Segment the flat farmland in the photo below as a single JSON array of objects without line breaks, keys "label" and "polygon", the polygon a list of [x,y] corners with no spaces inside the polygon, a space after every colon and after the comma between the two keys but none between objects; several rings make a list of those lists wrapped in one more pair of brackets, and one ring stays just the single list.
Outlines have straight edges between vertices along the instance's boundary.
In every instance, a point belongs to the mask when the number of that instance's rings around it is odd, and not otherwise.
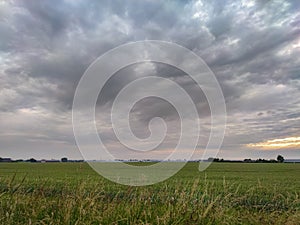
[{"label": "flat farmland", "polygon": [[[0,163],[0,224],[300,224],[300,164],[284,163],[214,163],[204,172],[198,172],[198,163],[190,162],[179,172],[168,180],[151,186],[137,187],[119,185],[105,179],[92,170],[87,163]],[[143,166],[145,163],[140,163],[136,166]]]}]

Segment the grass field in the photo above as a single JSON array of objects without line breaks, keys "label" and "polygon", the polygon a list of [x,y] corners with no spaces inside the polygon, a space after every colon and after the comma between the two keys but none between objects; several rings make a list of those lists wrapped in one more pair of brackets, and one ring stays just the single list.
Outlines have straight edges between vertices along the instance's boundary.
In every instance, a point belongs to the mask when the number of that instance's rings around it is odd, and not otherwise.
[{"label": "grass field", "polygon": [[0,163],[0,224],[137,224],[300,224],[300,164],[268,164],[214,163],[204,172],[198,172],[198,163],[188,163],[178,174],[164,182],[155,185],[143,187],[132,187],[119,185],[106,180],[98,175],[85,163]]}]

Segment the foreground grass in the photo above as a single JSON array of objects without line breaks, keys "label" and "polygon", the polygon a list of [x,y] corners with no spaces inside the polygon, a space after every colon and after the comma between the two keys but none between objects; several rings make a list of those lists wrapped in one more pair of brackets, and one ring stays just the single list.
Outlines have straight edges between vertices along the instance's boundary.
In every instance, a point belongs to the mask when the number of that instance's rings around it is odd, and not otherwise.
[{"label": "foreground grass", "polygon": [[300,164],[267,164],[215,163],[204,172],[197,172],[198,163],[188,163],[186,167],[173,177],[166,181],[155,185],[144,187],[131,187],[119,185],[108,181],[98,175],[84,163],[56,163],[52,164],[10,163],[0,163],[0,224],[300,224]]}]

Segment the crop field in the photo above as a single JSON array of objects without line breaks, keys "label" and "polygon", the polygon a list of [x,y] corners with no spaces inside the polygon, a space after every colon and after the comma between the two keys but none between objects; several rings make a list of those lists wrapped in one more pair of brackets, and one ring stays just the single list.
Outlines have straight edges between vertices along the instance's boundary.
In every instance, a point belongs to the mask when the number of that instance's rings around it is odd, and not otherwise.
[{"label": "crop field", "polygon": [[151,186],[135,187],[119,185],[102,178],[85,163],[0,163],[0,224],[138,224],[291,224],[300,224],[300,164],[280,163],[268,164],[248,163],[213,163],[205,172],[198,172],[198,163],[188,163],[181,171],[171,178],[163,182]]}]

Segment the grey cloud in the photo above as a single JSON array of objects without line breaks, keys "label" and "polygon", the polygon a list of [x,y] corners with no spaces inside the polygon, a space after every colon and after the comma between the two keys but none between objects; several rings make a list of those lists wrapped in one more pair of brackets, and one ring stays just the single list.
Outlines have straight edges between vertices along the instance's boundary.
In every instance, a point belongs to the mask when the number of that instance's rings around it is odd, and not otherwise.
[{"label": "grey cloud", "polygon": [[[158,1],[49,1],[8,1],[0,10],[0,109],[2,118],[12,119],[11,114],[19,115],[21,109],[43,108],[54,118],[64,113],[70,113],[74,93],[77,83],[86,69],[97,57],[113,47],[132,41],[148,39],[158,39],[175,42],[194,51],[206,61],[216,75],[224,94],[228,109],[229,130],[225,144],[231,148],[240,148],[241,144],[284,135],[298,135],[296,122],[299,122],[299,71],[299,43],[299,10],[300,6],[298,1],[252,1],[256,3],[251,7],[251,1],[202,1],[177,1],[170,2]],[[149,69],[138,64],[121,70],[110,79],[101,93],[98,106],[107,114],[114,98],[124,86],[138,77],[156,75],[172,79],[186,89],[197,105],[201,118],[208,120],[210,112],[204,95],[190,78],[180,70],[163,65],[156,64]],[[176,134],[178,118],[175,110],[164,102],[152,99],[148,99],[137,104],[132,113],[133,126],[137,135],[148,136],[145,126],[153,116],[162,116],[174,129],[170,134]],[[52,124],[51,130],[32,128],[35,132],[19,136],[19,141],[34,137],[33,133],[42,133],[48,142],[67,139],[67,143],[72,143],[71,121],[67,120],[64,131],[54,120],[50,118],[45,124]],[[25,118],[19,120],[17,125],[11,128],[11,132],[27,133],[22,122]],[[119,146],[108,131],[103,138],[113,146]],[[13,144],[6,141],[0,148],[13,149]],[[169,138],[165,147],[175,146]],[[284,84],[285,91],[275,89]],[[1,131],[0,136],[5,139],[5,132]],[[4,128],[6,123],[1,122],[0,126]]]}]

